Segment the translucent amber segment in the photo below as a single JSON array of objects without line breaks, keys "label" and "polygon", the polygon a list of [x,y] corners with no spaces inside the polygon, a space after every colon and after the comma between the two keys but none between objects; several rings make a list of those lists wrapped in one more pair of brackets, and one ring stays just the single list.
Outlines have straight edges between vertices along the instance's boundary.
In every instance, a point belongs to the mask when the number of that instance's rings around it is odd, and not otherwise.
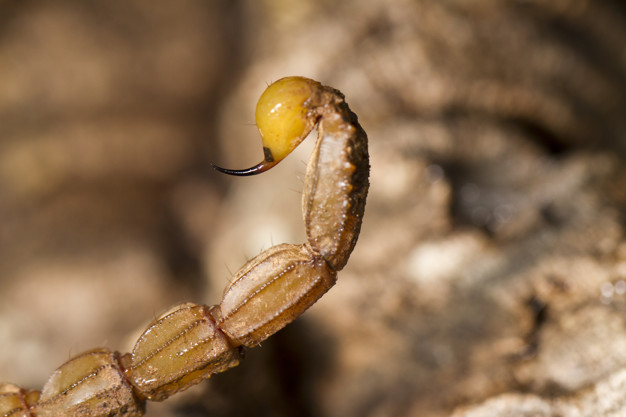
[{"label": "translucent amber segment", "polygon": [[28,417],[32,416],[29,410],[37,401],[40,395],[40,391],[28,391],[12,384],[2,383],[4,384],[0,384],[0,415],[7,417]]},{"label": "translucent amber segment", "polygon": [[326,105],[320,107],[321,119],[319,129],[320,134],[308,165],[304,183],[303,198],[303,211],[308,240],[312,248],[326,260],[334,271],[339,271],[344,267],[357,241],[361,226],[369,184],[369,160],[366,134],[358,123],[357,118],[349,109],[339,93],[330,90],[321,98]]},{"label": "translucent amber segment", "polygon": [[335,283],[336,275],[321,258],[315,256],[308,245],[299,245],[283,244],[272,247],[250,261],[235,275],[236,279],[226,291],[219,308],[213,311],[219,327],[233,339],[239,343],[251,347],[257,345],[295,319],[322,296]]},{"label": "translucent amber segment", "polygon": [[213,374],[238,365],[240,357],[239,350],[231,346],[223,333],[218,330],[213,319],[208,313],[207,307],[188,303],[173,309],[150,324],[137,342],[130,357],[129,364],[125,363],[127,376],[142,396],[151,400],[161,401],[174,393],[188,388]]},{"label": "translucent amber segment", "polygon": [[141,416],[144,408],[143,401],[138,400],[133,393],[132,388],[124,376],[120,368],[117,354],[106,349],[96,349],[82,354],[70,360],[57,369],[44,386],[39,401],[34,408],[34,415],[39,416]]},{"label": "translucent amber segment", "polygon": [[258,101],[255,114],[256,123],[261,135],[268,162],[281,160],[286,156],[305,138],[315,125],[317,118],[310,112],[309,99],[322,88],[320,83],[304,77],[286,77],[275,82],[268,86]]}]

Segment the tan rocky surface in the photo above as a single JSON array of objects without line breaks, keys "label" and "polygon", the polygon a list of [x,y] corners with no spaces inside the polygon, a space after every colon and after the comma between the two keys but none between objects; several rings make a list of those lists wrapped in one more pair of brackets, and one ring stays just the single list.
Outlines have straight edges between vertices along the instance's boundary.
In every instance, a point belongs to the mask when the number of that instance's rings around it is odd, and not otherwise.
[{"label": "tan rocky surface", "polygon": [[239,169],[260,161],[261,152],[253,117],[255,103],[266,84],[286,75],[305,75],[342,90],[370,137],[371,186],[361,238],[336,287],[301,318],[258,348],[249,350],[242,365],[178,396],[147,407],[149,416],[521,416],[626,416],[626,241],[624,237],[626,193],[626,9],[618,0],[500,1],[302,1],[177,2],[169,5],[139,2],[0,1],[0,379],[32,388],[40,387],[55,368],[79,351],[102,345],[125,352],[152,318],[180,301],[216,304],[233,271],[270,244],[304,242],[299,196],[308,149],[301,150],[267,174],[251,178],[226,178],[212,171],[208,162]]}]

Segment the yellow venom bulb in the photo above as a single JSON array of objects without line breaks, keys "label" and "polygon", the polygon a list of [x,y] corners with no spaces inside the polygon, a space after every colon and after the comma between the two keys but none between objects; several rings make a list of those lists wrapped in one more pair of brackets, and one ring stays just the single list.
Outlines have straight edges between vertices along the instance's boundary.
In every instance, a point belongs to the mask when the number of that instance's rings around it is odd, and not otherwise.
[{"label": "yellow venom bulb", "polygon": [[233,170],[216,167],[219,171],[233,175],[253,175],[266,171],[283,159],[307,136],[314,126],[318,117],[313,110],[316,104],[315,96],[322,90],[322,85],[316,81],[303,77],[293,76],[283,78],[269,85],[258,101],[255,114],[256,123],[262,138],[264,157],[262,162],[250,168],[242,170]]},{"label": "yellow venom bulb", "polygon": [[267,162],[283,160],[308,134],[314,125],[309,114],[310,109],[306,104],[309,99],[321,86],[318,82],[302,77],[287,77],[273,83],[264,91],[257,104],[255,115],[256,123],[262,138],[264,150]]}]

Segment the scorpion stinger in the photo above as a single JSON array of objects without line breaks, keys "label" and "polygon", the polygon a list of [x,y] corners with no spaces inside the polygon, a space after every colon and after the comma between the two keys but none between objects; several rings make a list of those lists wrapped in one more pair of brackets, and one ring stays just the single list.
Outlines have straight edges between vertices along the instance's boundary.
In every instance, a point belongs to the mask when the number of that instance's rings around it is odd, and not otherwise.
[{"label": "scorpion stinger", "polygon": [[142,416],[146,400],[160,401],[209,377],[239,364],[244,347],[255,347],[299,316],[335,284],[338,272],[345,266],[359,236],[369,184],[369,161],[366,135],[339,91],[303,77],[287,77],[273,83],[263,92],[256,109],[256,120],[263,142],[265,160],[250,169],[236,170],[214,167],[219,171],[234,175],[254,175],[268,170],[284,158],[318,125],[319,135],[306,171],[302,201],[308,243],[276,245],[256,256],[238,271],[219,304],[213,307],[188,303],[174,307],[152,322],[138,339],[131,353],[121,354],[105,348],[93,349],[73,357],[54,372],[41,391],[26,390],[11,384],[0,384],[0,415],[49,417],[56,416]]},{"label": "scorpion stinger", "polygon": [[275,163],[268,162],[264,161],[254,166],[246,169],[238,170],[234,170],[220,167],[214,164],[210,164],[213,168],[222,173],[235,176],[250,176],[259,174],[264,172],[270,169],[277,164]]},{"label": "scorpion stinger", "polygon": [[286,77],[269,85],[258,101],[255,113],[256,124],[262,139],[263,146],[264,160],[251,168],[240,170],[225,169],[212,164],[215,169],[226,174],[240,176],[255,175],[269,170],[283,159],[304,140],[316,124],[319,117],[317,113],[320,99],[320,94],[323,89],[322,85],[315,81],[301,77]]}]

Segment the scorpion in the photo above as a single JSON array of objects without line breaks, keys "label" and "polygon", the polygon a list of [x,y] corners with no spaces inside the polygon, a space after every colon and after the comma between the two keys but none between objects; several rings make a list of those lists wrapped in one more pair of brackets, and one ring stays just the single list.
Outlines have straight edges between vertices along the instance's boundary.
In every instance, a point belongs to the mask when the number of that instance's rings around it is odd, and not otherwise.
[{"label": "scorpion", "polygon": [[249,169],[235,170],[213,166],[222,173],[243,176],[259,174],[273,167],[288,155],[317,125],[318,137],[305,173],[302,203],[307,242],[302,244],[279,244],[264,251],[246,263],[234,276],[219,305],[210,306],[187,303],[172,308],[153,321],[140,336],[131,353],[124,354],[104,348],[93,349],[76,355],[58,368],[39,391],[25,389],[9,383],[0,384],[0,414],[6,417],[89,416],[140,416],[144,414],[147,400],[161,401],[239,363],[245,347],[256,346],[297,318],[327,292],[336,282],[337,272],[344,268],[359,237],[369,184],[369,162],[367,136],[340,91],[304,77],[285,77],[269,85],[258,101],[254,117],[262,139],[264,160]]}]

